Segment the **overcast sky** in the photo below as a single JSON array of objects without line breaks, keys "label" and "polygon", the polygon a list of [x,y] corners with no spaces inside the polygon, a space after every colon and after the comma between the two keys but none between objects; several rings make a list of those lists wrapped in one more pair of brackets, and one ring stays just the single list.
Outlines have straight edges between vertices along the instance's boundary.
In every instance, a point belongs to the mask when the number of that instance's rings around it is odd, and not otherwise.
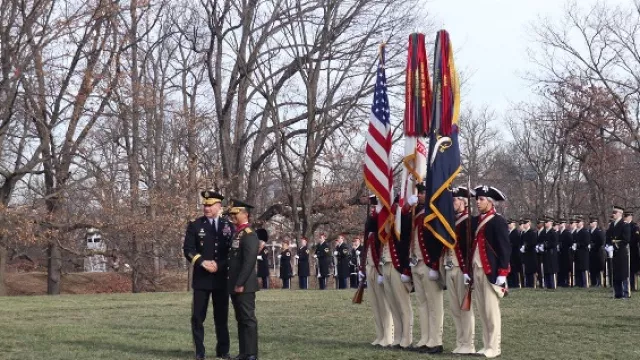
[{"label": "overcast sky", "polygon": [[[533,97],[529,82],[523,79],[526,72],[535,69],[527,54],[527,48],[535,48],[533,37],[529,32],[531,24],[541,17],[562,18],[566,2],[562,0],[425,0],[427,11],[434,21],[436,26],[448,30],[454,47],[456,64],[459,69],[471,76],[462,96],[463,106],[471,104],[475,106],[488,105],[496,111],[501,118],[512,103],[523,101]],[[630,4],[633,0],[601,0],[607,5]],[[580,0],[576,2],[583,8],[590,8],[597,0]]]}]

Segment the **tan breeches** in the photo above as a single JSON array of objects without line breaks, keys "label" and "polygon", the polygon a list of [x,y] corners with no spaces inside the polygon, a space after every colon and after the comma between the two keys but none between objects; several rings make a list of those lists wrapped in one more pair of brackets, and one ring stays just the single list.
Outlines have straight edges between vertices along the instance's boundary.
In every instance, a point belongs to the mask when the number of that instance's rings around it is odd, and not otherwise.
[{"label": "tan breeches", "polygon": [[385,297],[383,285],[377,282],[378,273],[373,265],[367,264],[366,268],[367,278],[367,292],[371,295],[370,298],[376,331],[376,338],[373,343],[385,346],[391,345],[393,341],[393,325],[389,307]]},{"label": "tan breeches", "polygon": [[412,272],[415,291],[418,301],[420,327],[421,329],[421,338],[417,346],[425,345],[431,347],[442,345],[444,313],[443,306],[443,290],[438,281],[428,279],[429,268],[421,260],[417,265],[412,268]]},{"label": "tan breeches", "polygon": [[409,292],[401,280],[400,273],[395,269],[391,263],[386,263],[382,268],[384,279],[384,291],[385,297],[390,308],[394,326],[393,345],[399,345],[403,347],[411,346],[412,340],[413,314]]}]

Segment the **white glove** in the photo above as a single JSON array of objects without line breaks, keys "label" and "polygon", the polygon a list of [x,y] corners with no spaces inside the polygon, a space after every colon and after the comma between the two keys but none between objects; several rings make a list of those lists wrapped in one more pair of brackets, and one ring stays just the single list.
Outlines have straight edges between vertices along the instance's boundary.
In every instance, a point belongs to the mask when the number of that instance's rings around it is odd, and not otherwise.
[{"label": "white glove", "polygon": [[501,286],[505,284],[506,280],[506,276],[498,276],[496,280],[496,285]]},{"label": "white glove", "polygon": [[361,271],[359,271],[358,274],[359,281],[361,281],[366,277],[364,273]]},{"label": "white glove", "polygon": [[378,213],[379,214],[382,210],[383,207],[381,203],[379,201],[375,208],[376,209],[376,213]]},{"label": "white glove", "polygon": [[378,275],[377,279],[377,283],[380,285],[382,285],[384,281],[384,277],[382,275]]},{"label": "white glove", "polygon": [[401,282],[406,283],[412,282],[411,281],[411,277],[404,274],[401,274]]},{"label": "white glove", "polygon": [[469,285],[471,283],[471,279],[469,275],[465,273],[464,275],[463,273],[464,279],[464,283],[465,285]]},{"label": "white glove", "polygon": [[334,251],[333,254],[335,256],[339,255],[338,254],[338,251]]},{"label": "white glove", "polygon": [[607,252],[609,258],[612,258],[613,256],[613,248],[614,247],[610,246],[606,248],[606,252]]},{"label": "white glove", "polygon": [[521,253],[525,253],[525,246],[523,246],[525,245],[521,246],[520,251]]},{"label": "white glove", "polygon": [[355,252],[357,257],[358,256],[361,254],[361,251],[357,250]]},{"label": "white glove", "polygon": [[314,254],[314,256],[313,257],[317,259],[318,257],[318,256]]},{"label": "white glove", "polygon": [[295,255],[295,258],[298,259],[299,259],[299,255]]},{"label": "white glove", "polygon": [[277,258],[280,259],[281,259],[282,255],[278,255]]},{"label": "white glove", "polygon": [[263,260],[263,257],[260,255],[258,255],[257,258],[257,260]]},{"label": "white glove", "polygon": [[589,251],[591,249],[591,245],[589,243],[587,247]]},{"label": "white glove", "polygon": [[433,281],[434,281],[438,280],[439,276],[439,272],[435,270],[430,269],[428,274],[428,278]]},{"label": "white glove", "polygon": [[416,195],[411,195],[407,200],[407,202],[409,206],[413,206],[417,204],[418,202],[418,196]]},{"label": "white glove", "polygon": [[540,244],[538,246],[537,244],[536,251],[539,253],[544,251],[544,245]]},{"label": "white glove", "polygon": [[574,243],[571,248],[575,251],[577,250],[577,244]]}]

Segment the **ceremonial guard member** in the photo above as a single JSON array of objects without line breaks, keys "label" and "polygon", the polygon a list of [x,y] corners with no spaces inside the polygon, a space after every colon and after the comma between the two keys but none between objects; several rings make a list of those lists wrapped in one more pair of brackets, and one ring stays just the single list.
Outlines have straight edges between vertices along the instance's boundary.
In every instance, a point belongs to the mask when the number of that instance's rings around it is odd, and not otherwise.
[{"label": "ceremonial guard member", "polygon": [[538,280],[538,285],[541,289],[545,287],[544,254],[544,244],[546,235],[544,227],[544,217],[542,217],[537,219],[536,228],[537,226],[537,236],[536,255],[538,267],[536,273]]},{"label": "ceremonial guard member", "polygon": [[584,221],[582,216],[575,217],[577,221],[576,228],[576,232],[574,233],[575,265],[575,282],[576,286],[585,288],[588,287],[589,256],[589,252],[591,244],[590,234],[588,230],[584,228]]},{"label": "ceremonial guard member", "polygon": [[633,212],[627,210],[624,214],[624,222],[630,225],[631,239],[629,245],[630,259],[629,257],[630,269],[630,291],[637,291],[637,275],[640,270],[640,230],[637,224],[633,220]]},{"label": "ceremonial guard member", "polygon": [[591,216],[589,222],[590,220],[589,228],[591,244],[589,263],[590,267],[590,271],[591,285],[599,287],[603,285],[603,272],[605,268],[605,258],[603,255],[603,247],[605,243],[605,234],[598,226],[598,218]]},{"label": "ceremonial guard member", "polygon": [[547,289],[556,289],[556,284],[558,268],[558,259],[557,255],[558,239],[558,234],[553,228],[554,220],[550,217],[546,217],[544,227],[544,241],[542,244],[544,268],[545,282]]},{"label": "ceremonial guard member", "polygon": [[268,258],[269,260],[269,249],[265,246],[268,241],[268,232],[264,229],[257,229],[256,232],[257,235],[260,240],[260,247],[259,254],[257,257],[257,276],[261,279],[262,289],[268,289],[269,285],[270,268]]},{"label": "ceremonial guard member", "polygon": [[359,283],[358,276],[359,263],[360,259],[360,254],[362,251],[362,247],[360,243],[360,239],[355,237],[352,243],[352,248],[350,254],[350,288],[358,288]]},{"label": "ceremonial guard member", "polygon": [[367,281],[367,292],[371,294],[370,300],[372,308],[376,332],[376,338],[370,345],[385,347],[390,346],[392,342],[393,327],[390,309],[385,296],[383,286],[383,276],[380,264],[381,252],[381,243],[379,239],[377,222],[378,212],[382,209],[374,195],[373,195],[369,197],[370,205],[374,206],[369,216],[365,227],[366,231],[364,250],[366,254],[366,259],[365,264],[361,264],[359,275],[361,281]]},{"label": "ceremonial guard member", "polygon": [[[399,239],[393,230],[390,238],[386,244],[382,243],[382,255],[380,261],[383,278],[383,285],[384,293],[390,308],[394,326],[394,337],[392,347],[400,349],[409,349],[412,343],[413,312],[411,305],[410,292],[412,288],[411,281],[411,271],[409,267],[409,247],[412,222],[411,216],[406,217],[402,209],[398,209],[397,197],[392,206],[392,212],[402,211],[402,227]],[[409,229],[404,231],[405,227]]]},{"label": "ceremonial guard member", "polygon": [[337,271],[338,289],[347,289],[347,280],[349,276],[350,251],[348,247],[344,242],[344,235],[340,234],[337,238],[336,243],[334,254],[337,258]]},{"label": "ceremonial guard member", "polygon": [[440,277],[439,270],[441,263],[442,248],[441,243],[437,255],[434,246],[427,248],[423,234],[424,228],[424,208],[426,200],[426,186],[421,183],[416,186],[419,195],[409,196],[407,204],[402,210],[402,223],[401,234],[404,233],[409,239],[409,261],[415,292],[418,302],[418,308],[421,336],[415,347],[418,351],[425,353],[439,353],[443,352],[442,342],[444,314],[443,305],[443,286],[445,279]]},{"label": "ceremonial guard member", "polygon": [[280,278],[282,281],[282,289],[290,289],[290,280],[293,275],[292,273],[291,256],[291,251],[289,248],[289,240],[285,239],[282,243],[282,247],[280,255],[278,255],[280,262]]},{"label": "ceremonial guard member", "polygon": [[322,290],[326,289],[327,279],[330,274],[329,270],[332,259],[329,245],[326,241],[326,237],[324,233],[322,233],[319,238],[319,242],[316,247],[314,257],[317,262],[316,266],[317,278],[318,276],[319,289]]},{"label": "ceremonial guard member", "polygon": [[573,268],[573,255],[572,251],[573,241],[573,235],[569,228],[567,228],[567,223],[566,219],[559,219],[559,226],[559,260],[558,285],[564,287],[572,286]]},{"label": "ceremonial guard member", "polygon": [[509,234],[509,238],[511,245],[512,250],[510,260],[511,271],[508,277],[508,283],[509,287],[516,288],[522,287],[522,282],[521,278],[522,274],[522,261],[521,254],[520,250],[522,246],[522,242],[521,238],[520,233],[516,227],[518,222],[514,219],[510,219],[508,222]]},{"label": "ceremonial guard member", "polygon": [[[229,358],[229,350],[230,344],[228,326],[229,294],[227,287],[227,257],[234,230],[232,224],[221,216],[221,201],[225,198],[220,194],[213,191],[202,191],[203,216],[192,221],[187,225],[183,248],[185,257],[193,264],[193,277],[192,281],[193,297],[191,320],[191,325],[196,359],[205,359],[204,332],[204,322],[206,317],[210,297],[213,303],[213,313],[217,343],[216,348],[216,357],[225,359]],[[257,280],[254,275],[253,280]]]},{"label": "ceremonial guard member", "polygon": [[255,294],[259,289],[256,279],[256,264],[259,247],[259,240],[255,232],[249,226],[249,212],[252,206],[244,202],[232,200],[230,206],[229,213],[236,227],[237,232],[232,242],[229,252],[229,274],[228,287],[231,297],[237,323],[239,347],[239,356],[234,359],[241,360],[257,360],[258,350],[258,343],[257,320],[255,314]]},{"label": "ceremonial guard member", "polygon": [[457,240],[454,249],[446,249],[445,258],[446,282],[450,300],[450,306],[456,330],[456,346],[451,353],[458,354],[475,354],[474,336],[475,332],[475,323],[473,307],[468,310],[462,310],[461,306],[466,295],[471,278],[468,270],[470,251],[468,251],[472,241],[472,236],[469,232],[471,222],[468,204],[469,198],[475,197],[475,193],[465,187],[453,188],[453,203],[456,214],[456,236]]},{"label": "ceremonial guard member", "polygon": [[303,237],[300,241],[300,246],[297,253],[296,258],[298,261],[298,269],[299,285],[299,289],[304,290],[308,289],[308,278],[310,273],[309,260],[309,250],[307,246],[307,239]]},{"label": "ceremonial guard member", "polygon": [[613,222],[610,224],[606,234],[606,250],[609,257],[613,259],[612,264],[612,278],[615,298],[629,298],[629,249],[628,245],[631,238],[631,230],[629,225],[622,220],[624,209],[619,206],[613,206]]},{"label": "ceremonial guard member", "polygon": [[474,289],[473,293],[482,325],[484,346],[478,353],[488,358],[495,358],[501,354],[501,317],[499,299],[506,295],[506,278],[509,272],[509,260],[511,251],[506,220],[495,211],[494,203],[507,199],[503,193],[494,187],[486,186],[479,186],[474,189],[476,193],[477,205],[480,215],[473,219],[473,229],[475,236],[472,251],[473,257],[471,270]]},{"label": "ceremonial guard member", "polygon": [[531,219],[524,219],[522,239],[523,243],[521,249],[521,253],[523,253],[523,259],[525,275],[525,287],[534,288],[537,282],[536,275],[538,266],[537,263],[537,232],[531,228]]}]

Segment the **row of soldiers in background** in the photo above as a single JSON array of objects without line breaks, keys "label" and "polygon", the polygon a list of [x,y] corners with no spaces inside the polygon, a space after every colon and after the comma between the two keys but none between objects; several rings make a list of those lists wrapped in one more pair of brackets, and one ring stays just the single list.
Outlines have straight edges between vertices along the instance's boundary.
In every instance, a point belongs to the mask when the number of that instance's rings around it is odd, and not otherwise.
[{"label": "row of soldiers in background", "polygon": [[636,275],[640,269],[640,231],[638,226],[633,220],[633,213],[615,205],[610,226],[605,233],[598,225],[598,219],[594,217],[589,218],[588,228],[583,216],[577,216],[569,220],[561,219],[556,221],[548,216],[537,220],[537,229],[531,228],[531,219],[523,219],[519,221],[509,220],[509,236],[512,247],[511,262],[511,271],[508,281],[510,287],[536,287],[554,289],[558,286],[564,287],[577,286],[575,287],[604,286],[622,282],[624,289],[616,297],[628,297],[628,289],[637,291]]},{"label": "row of soldiers in background", "polygon": [[[360,254],[364,249],[357,237],[352,241],[351,250],[345,242],[345,235],[339,235],[335,240],[333,253],[324,233],[320,235],[314,248],[312,257],[306,237],[302,239],[295,255],[290,249],[290,240],[283,240],[280,253],[277,257],[280,263],[279,276],[282,282],[282,289],[290,289],[290,279],[294,276],[292,262],[293,258],[297,264],[297,274],[299,282],[299,289],[304,290],[308,289],[308,279],[310,275],[310,256],[314,259],[319,289],[324,290],[327,286],[327,280],[331,274],[331,266],[335,265],[333,274],[336,280],[337,289],[346,289],[348,281],[351,288],[357,288],[359,284],[357,270],[360,264]],[[267,231],[260,228],[257,232],[261,247],[257,260],[257,275],[260,279],[263,290],[269,288],[270,269],[269,262],[269,251],[266,245],[269,237]],[[334,265],[334,257],[337,259]]]}]

